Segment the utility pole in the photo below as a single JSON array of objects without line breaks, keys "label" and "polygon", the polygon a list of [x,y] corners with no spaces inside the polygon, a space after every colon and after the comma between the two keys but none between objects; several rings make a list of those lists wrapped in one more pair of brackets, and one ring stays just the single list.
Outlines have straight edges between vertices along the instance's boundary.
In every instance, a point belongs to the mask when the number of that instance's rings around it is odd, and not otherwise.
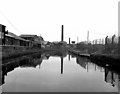
[{"label": "utility pole", "polygon": [[77,44],[79,41],[79,37],[77,37]]}]

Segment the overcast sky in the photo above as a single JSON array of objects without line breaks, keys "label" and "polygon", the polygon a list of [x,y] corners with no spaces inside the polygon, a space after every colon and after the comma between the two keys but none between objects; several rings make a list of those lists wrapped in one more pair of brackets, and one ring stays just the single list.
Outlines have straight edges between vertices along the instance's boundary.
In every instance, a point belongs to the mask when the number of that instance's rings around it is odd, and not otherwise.
[{"label": "overcast sky", "polygon": [[68,42],[69,37],[73,40],[77,41],[77,37],[79,37],[79,41],[82,41],[87,40],[87,31],[91,32],[90,33],[90,40],[96,39],[103,38],[108,35],[111,36],[118,33],[118,1],[120,0],[1,0],[0,3],[0,24],[3,24],[7,26],[7,30],[16,34],[16,35],[25,34],[34,34],[43,36],[43,38],[47,41],[60,41],[61,39],[61,25],[64,25],[64,40]]}]

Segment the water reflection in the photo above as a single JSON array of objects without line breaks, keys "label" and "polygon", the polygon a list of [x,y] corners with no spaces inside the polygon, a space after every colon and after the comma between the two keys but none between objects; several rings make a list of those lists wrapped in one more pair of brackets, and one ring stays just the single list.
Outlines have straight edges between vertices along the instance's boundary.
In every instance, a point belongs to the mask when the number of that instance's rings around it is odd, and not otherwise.
[{"label": "water reflection", "polygon": [[88,73],[89,69],[89,68],[92,63],[92,67],[93,66],[95,67],[92,69],[95,69],[95,71],[100,70],[102,73],[103,71],[105,75],[104,76],[104,80],[106,83],[110,83],[111,85],[111,86],[119,88],[118,89],[119,94],[120,92],[120,72],[118,67],[114,68],[110,66],[100,65],[102,64],[99,64],[103,62],[98,62],[100,63],[96,62],[98,63],[94,62],[95,63],[91,62],[89,62],[91,61],[86,58],[77,57],[76,59],[76,63],[78,64],[83,68],[87,70]]},{"label": "water reflection", "polygon": [[68,54],[68,59],[70,62],[70,54]]},{"label": "water reflection", "polygon": [[63,74],[63,57],[61,57],[61,74]]},{"label": "water reflection", "polygon": [[63,74],[63,58],[67,56],[67,52],[62,53],[64,52],[49,52],[47,53],[41,53],[43,54],[39,53],[31,55],[25,56],[11,60],[7,60],[2,62],[6,63],[2,65],[2,69],[0,73],[2,74],[0,75],[2,75],[0,79],[2,79],[2,82],[0,84],[1,85],[5,83],[5,76],[7,76],[7,73],[12,71],[16,68],[19,67],[23,68],[21,67],[30,67],[37,68],[35,67],[39,65],[39,69],[40,67],[40,66],[43,60],[48,60],[50,56],[56,56],[61,58],[61,74]]},{"label": "water reflection", "polygon": [[[42,57],[40,53],[38,54],[36,54],[28,56],[23,56],[23,57],[8,61],[4,61],[5,63],[6,64],[2,65],[2,73],[1,71],[2,77],[2,83],[0,84],[4,84],[5,83],[4,78],[5,80],[5,76],[7,76],[7,73],[14,70],[15,68],[20,67],[34,67],[35,69],[36,66],[41,64],[43,57],[45,57],[45,55],[43,56]],[[48,58],[47,56],[46,58]]]},{"label": "water reflection", "polygon": [[105,69],[105,81],[106,83],[110,83],[113,87],[117,86],[120,93],[120,75],[117,74],[111,71],[106,68]]},{"label": "water reflection", "polygon": [[78,64],[85,69],[86,69],[86,66],[88,70],[87,64],[88,66],[88,59],[86,58],[82,58],[78,57],[80,58],[76,58],[76,63]]},{"label": "water reflection", "polygon": [[[47,79],[44,77],[50,77],[49,80],[44,80],[46,81],[50,84],[50,79],[54,79],[56,83],[52,82],[53,85],[59,85],[54,87],[55,88],[59,87],[60,89],[57,90],[66,91],[68,90],[68,91],[72,90],[77,92],[78,91],[84,87],[83,91],[87,90],[88,91],[92,90],[95,91],[100,91],[103,89],[103,91],[109,91],[106,89],[111,89],[111,87],[113,87],[112,89],[117,88],[115,87],[119,88],[116,90],[120,91],[120,76],[119,74],[120,72],[115,70],[109,66],[100,66],[99,63],[93,62],[92,62],[88,59],[71,55],[72,54],[67,54],[67,52],[47,52],[45,53],[39,53],[22,57],[17,59],[5,61],[3,61],[7,64],[2,65],[2,72],[0,72],[2,76],[2,78],[1,76],[2,81],[1,85],[6,83],[5,80],[6,82],[5,78],[7,78],[7,74],[12,71],[16,68],[20,67],[21,68],[31,67],[32,68],[37,68],[38,65],[42,70],[38,72],[36,72],[36,75],[39,75],[41,79],[36,82],[40,82],[41,81],[41,83],[43,86],[44,88],[43,80],[42,79]],[[54,65],[56,63],[52,63],[51,60],[54,61],[53,57],[54,58],[57,58],[57,61],[60,57],[60,71],[62,72],[59,72],[60,75],[55,75],[55,73],[53,73],[52,75],[51,71],[56,71],[58,70],[55,70],[59,68],[55,68]],[[43,64],[44,59],[47,62],[47,61],[51,61],[49,63],[45,63],[45,61]],[[47,67],[45,71],[44,66],[47,66]],[[47,73],[48,76],[45,75],[46,71],[47,71]],[[36,76],[32,79],[37,79]],[[91,84],[94,84],[91,89]],[[102,88],[106,86],[107,88],[105,89]],[[51,66],[53,68],[47,69]],[[67,89],[65,90],[64,87],[67,87]],[[50,71],[49,73],[47,70],[51,70]],[[44,72],[43,74],[39,74],[43,72]],[[67,82],[68,86],[64,84],[66,84]],[[110,86],[108,85],[105,84],[110,84]],[[45,88],[47,87],[48,89],[48,86],[45,87]],[[68,89],[68,88],[69,87],[71,89]],[[58,72],[56,73],[57,74],[59,73]],[[92,88],[97,88],[95,89]],[[114,91],[117,89],[113,90]],[[58,66],[59,64],[58,62]],[[48,66],[46,65],[48,64]],[[42,68],[41,66],[42,64]],[[79,70],[80,68],[80,72]],[[51,88],[50,86],[49,88]],[[42,89],[44,90],[46,89]],[[50,58],[51,57],[53,58]],[[53,64],[50,64],[51,63]],[[52,78],[53,77],[55,78]],[[72,81],[74,82],[71,82]],[[61,83],[63,84],[60,84]],[[99,86],[100,85],[102,86]]]}]

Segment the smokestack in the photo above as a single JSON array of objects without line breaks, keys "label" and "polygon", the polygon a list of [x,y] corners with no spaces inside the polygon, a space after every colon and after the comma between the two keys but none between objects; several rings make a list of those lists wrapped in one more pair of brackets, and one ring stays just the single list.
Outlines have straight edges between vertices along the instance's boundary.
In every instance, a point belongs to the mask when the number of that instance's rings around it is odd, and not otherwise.
[{"label": "smokestack", "polygon": [[64,40],[64,28],[62,24],[62,27],[61,38],[62,43]]},{"label": "smokestack", "polygon": [[120,57],[120,0],[118,3],[118,54]]},{"label": "smokestack", "polygon": [[118,36],[120,36],[120,0],[118,3]]},{"label": "smokestack", "polygon": [[70,37],[69,39],[69,45],[70,43]]}]

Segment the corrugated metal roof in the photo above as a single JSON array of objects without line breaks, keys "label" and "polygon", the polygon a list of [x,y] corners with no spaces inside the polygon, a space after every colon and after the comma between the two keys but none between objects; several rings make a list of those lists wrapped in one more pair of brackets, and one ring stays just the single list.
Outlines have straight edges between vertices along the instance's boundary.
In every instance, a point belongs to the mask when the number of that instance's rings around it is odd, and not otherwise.
[{"label": "corrugated metal roof", "polygon": [[43,37],[42,36],[38,36],[40,40],[44,41]]},{"label": "corrugated metal roof", "polygon": [[25,34],[27,35],[20,35],[20,37],[34,37],[38,35],[29,35]]},{"label": "corrugated metal roof", "polygon": [[29,41],[30,40],[26,40],[16,35],[11,32],[7,32],[9,33],[5,35],[16,39],[17,39],[25,41]]}]

